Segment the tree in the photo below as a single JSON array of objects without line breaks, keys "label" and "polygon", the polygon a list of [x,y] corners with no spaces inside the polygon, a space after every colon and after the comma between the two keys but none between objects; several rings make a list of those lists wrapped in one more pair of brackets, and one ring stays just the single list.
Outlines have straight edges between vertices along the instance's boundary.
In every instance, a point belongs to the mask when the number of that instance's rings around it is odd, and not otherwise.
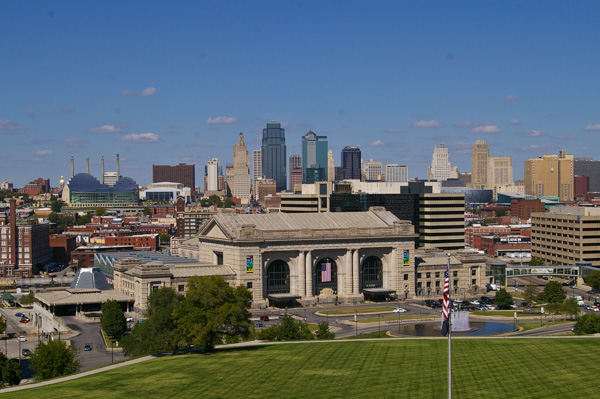
[{"label": "tree", "polygon": [[35,301],[35,297],[34,293],[30,291],[27,295],[21,297],[21,298],[19,301],[21,305],[29,305],[34,303]]},{"label": "tree", "polygon": [[80,370],[81,362],[74,347],[66,345],[65,341],[59,340],[42,342],[31,352],[30,359],[31,368],[35,371],[35,378],[39,381],[71,374]]},{"label": "tree", "polygon": [[498,219],[499,217],[503,217],[507,216],[507,214],[506,210],[497,210],[495,211],[495,215]]},{"label": "tree", "polygon": [[252,297],[250,291],[244,286],[231,287],[222,276],[193,276],[188,281],[188,290],[184,301],[173,312],[175,323],[189,343],[201,348],[205,351],[212,351],[216,344],[226,341],[231,342],[248,337],[251,332],[250,314],[248,310]]},{"label": "tree", "polygon": [[325,340],[334,339],[336,334],[331,331],[330,330],[329,323],[325,322],[320,322],[318,325],[318,329],[316,333],[316,338],[320,340]]},{"label": "tree", "polygon": [[148,216],[152,215],[151,214],[150,208],[147,206],[145,206],[143,210],[143,215]]},{"label": "tree", "polygon": [[159,234],[159,241],[161,245],[169,245],[171,238],[172,237],[168,234]]},{"label": "tree", "polygon": [[533,256],[529,263],[530,266],[541,266],[545,265],[544,261],[542,259],[534,257]]},{"label": "tree", "polygon": [[[315,339],[307,324],[300,321],[296,321],[291,315],[286,314],[277,325],[273,325],[262,330],[259,334],[259,339],[271,341],[287,341],[310,340]],[[328,337],[323,339],[329,339]]]},{"label": "tree", "polygon": [[106,208],[103,207],[99,207],[95,209],[95,215],[98,216],[102,216],[106,214]]},{"label": "tree", "polygon": [[84,214],[86,215],[79,216],[77,219],[76,224],[79,225],[85,225],[91,222],[91,215],[89,214]]},{"label": "tree", "polygon": [[507,292],[505,288],[501,288],[501,289],[497,291],[494,300],[494,304],[501,306],[510,306],[514,304],[514,301],[511,294]]},{"label": "tree", "polygon": [[165,286],[154,291],[149,295],[148,300],[147,311],[145,315],[147,319],[142,323],[137,324],[133,329],[130,335],[125,337],[121,343],[125,354],[129,356],[139,356],[169,351],[174,354],[178,353],[183,337],[177,328],[173,316],[173,312],[181,303],[185,298],[177,293],[171,288]]},{"label": "tree", "polygon": [[6,321],[4,317],[2,317],[4,316],[0,317],[0,333],[4,333],[6,329]]},{"label": "tree", "polygon": [[55,200],[51,202],[51,206],[50,207],[52,212],[59,213],[65,204],[65,202],[61,200]]},{"label": "tree", "polygon": [[120,340],[123,336],[127,329],[127,325],[125,317],[120,305],[116,300],[109,300],[102,305],[102,314],[100,318],[100,325],[103,331],[112,339]]},{"label": "tree", "polygon": [[574,329],[575,334],[579,335],[588,334],[595,334],[600,332],[600,315],[594,314],[586,314],[581,317],[578,320],[575,324]]},{"label": "tree", "polygon": [[20,384],[21,379],[21,368],[18,359],[8,359],[4,354],[0,353],[0,379],[2,386],[6,385],[11,386]]},{"label": "tree", "polygon": [[566,300],[561,304],[560,313],[571,316],[574,318],[576,318],[579,311],[579,306],[576,299],[574,298],[570,298]]},{"label": "tree", "polygon": [[532,302],[537,299],[539,288],[535,285],[528,285],[525,290],[524,293],[524,299],[529,302]]},{"label": "tree", "polygon": [[228,198],[223,202],[223,208],[232,208],[230,207],[235,206],[235,202],[232,200]]},{"label": "tree", "polygon": [[600,271],[596,270],[584,277],[584,280],[587,285],[595,289],[600,290]]},{"label": "tree", "polygon": [[544,301],[550,303],[561,303],[565,300],[566,296],[566,291],[562,288],[562,284],[557,281],[550,281],[545,285],[543,293],[540,294],[540,298]]}]

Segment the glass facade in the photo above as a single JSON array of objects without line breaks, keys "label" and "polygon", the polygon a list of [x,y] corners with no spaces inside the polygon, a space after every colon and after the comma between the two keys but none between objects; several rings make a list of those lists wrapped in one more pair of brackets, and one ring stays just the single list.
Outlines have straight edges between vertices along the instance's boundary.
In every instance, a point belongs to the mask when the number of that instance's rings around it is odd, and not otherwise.
[{"label": "glass facade", "polygon": [[281,128],[281,124],[276,122],[270,122],[263,130],[262,147],[261,145],[262,157],[262,173],[265,178],[275,180],[278,192],[286,190],[287,177],[286,176],[286,167],[287,161],[285,139],[285,129]]}]

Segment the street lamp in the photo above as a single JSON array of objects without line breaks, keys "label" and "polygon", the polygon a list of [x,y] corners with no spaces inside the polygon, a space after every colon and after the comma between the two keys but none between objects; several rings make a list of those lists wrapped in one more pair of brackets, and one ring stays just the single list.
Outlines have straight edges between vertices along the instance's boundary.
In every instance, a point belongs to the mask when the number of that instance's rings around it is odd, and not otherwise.
[{"label": "street lamp", "polygon": [[358,335],[357,330],[357,311],[355,308],[355,319],[354,317],[355,323],[355,333],[356,337]]},{"label": "street lamp", "polygon": [[380,338],[381,324],[381,315],[379,315],[379,320],[378,318],[379,323],[378,338]]}]

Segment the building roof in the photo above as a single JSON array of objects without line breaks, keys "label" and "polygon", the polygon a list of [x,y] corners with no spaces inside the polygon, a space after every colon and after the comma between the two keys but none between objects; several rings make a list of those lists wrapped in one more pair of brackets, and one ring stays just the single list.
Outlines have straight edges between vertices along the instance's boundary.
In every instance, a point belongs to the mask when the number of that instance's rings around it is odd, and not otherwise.
[{"label": "building roof", "polygon": [[69,289],[88,289],[109,290],[113,289],[109,285],[100,268],[96,267],[91,268],[80,268],[76,274],[72,283]]},{"label": "building roof", "polygon": [[88,304],[104,303],[109,300],[115,300],[119,302],[133,302],[134,299],[126,295],[113,290],[83,289],[67,289],[67,290],[47,292],[39,292],[35,294],[36,299],[45,304],[54,306],[59,305]]},{"label": "building roof", "polygon": [[174,266],[169,269],[174,278],[187,278],[193,276],[211,276],[215,275],[224,276],[234,276],[235,274],[234,270],[230,266],[226,265],[209,265],[205,266]]}]

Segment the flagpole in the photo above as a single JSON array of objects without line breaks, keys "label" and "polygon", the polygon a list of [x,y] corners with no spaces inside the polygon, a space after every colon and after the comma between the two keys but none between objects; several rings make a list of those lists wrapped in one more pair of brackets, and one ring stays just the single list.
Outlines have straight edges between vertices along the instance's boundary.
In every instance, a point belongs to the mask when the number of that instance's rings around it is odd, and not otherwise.
[{"label": "flagpole", "polygon": [[[451,346],[452,326],[451,313],[452,307],[450,297],[450,289],[448,289],[449,310],[448,313],[448,398],[451,399],[452,397],[452,353]],[[447,254],[448,258],[447,263],[448,276],[450,276],[450,253]]]}]

